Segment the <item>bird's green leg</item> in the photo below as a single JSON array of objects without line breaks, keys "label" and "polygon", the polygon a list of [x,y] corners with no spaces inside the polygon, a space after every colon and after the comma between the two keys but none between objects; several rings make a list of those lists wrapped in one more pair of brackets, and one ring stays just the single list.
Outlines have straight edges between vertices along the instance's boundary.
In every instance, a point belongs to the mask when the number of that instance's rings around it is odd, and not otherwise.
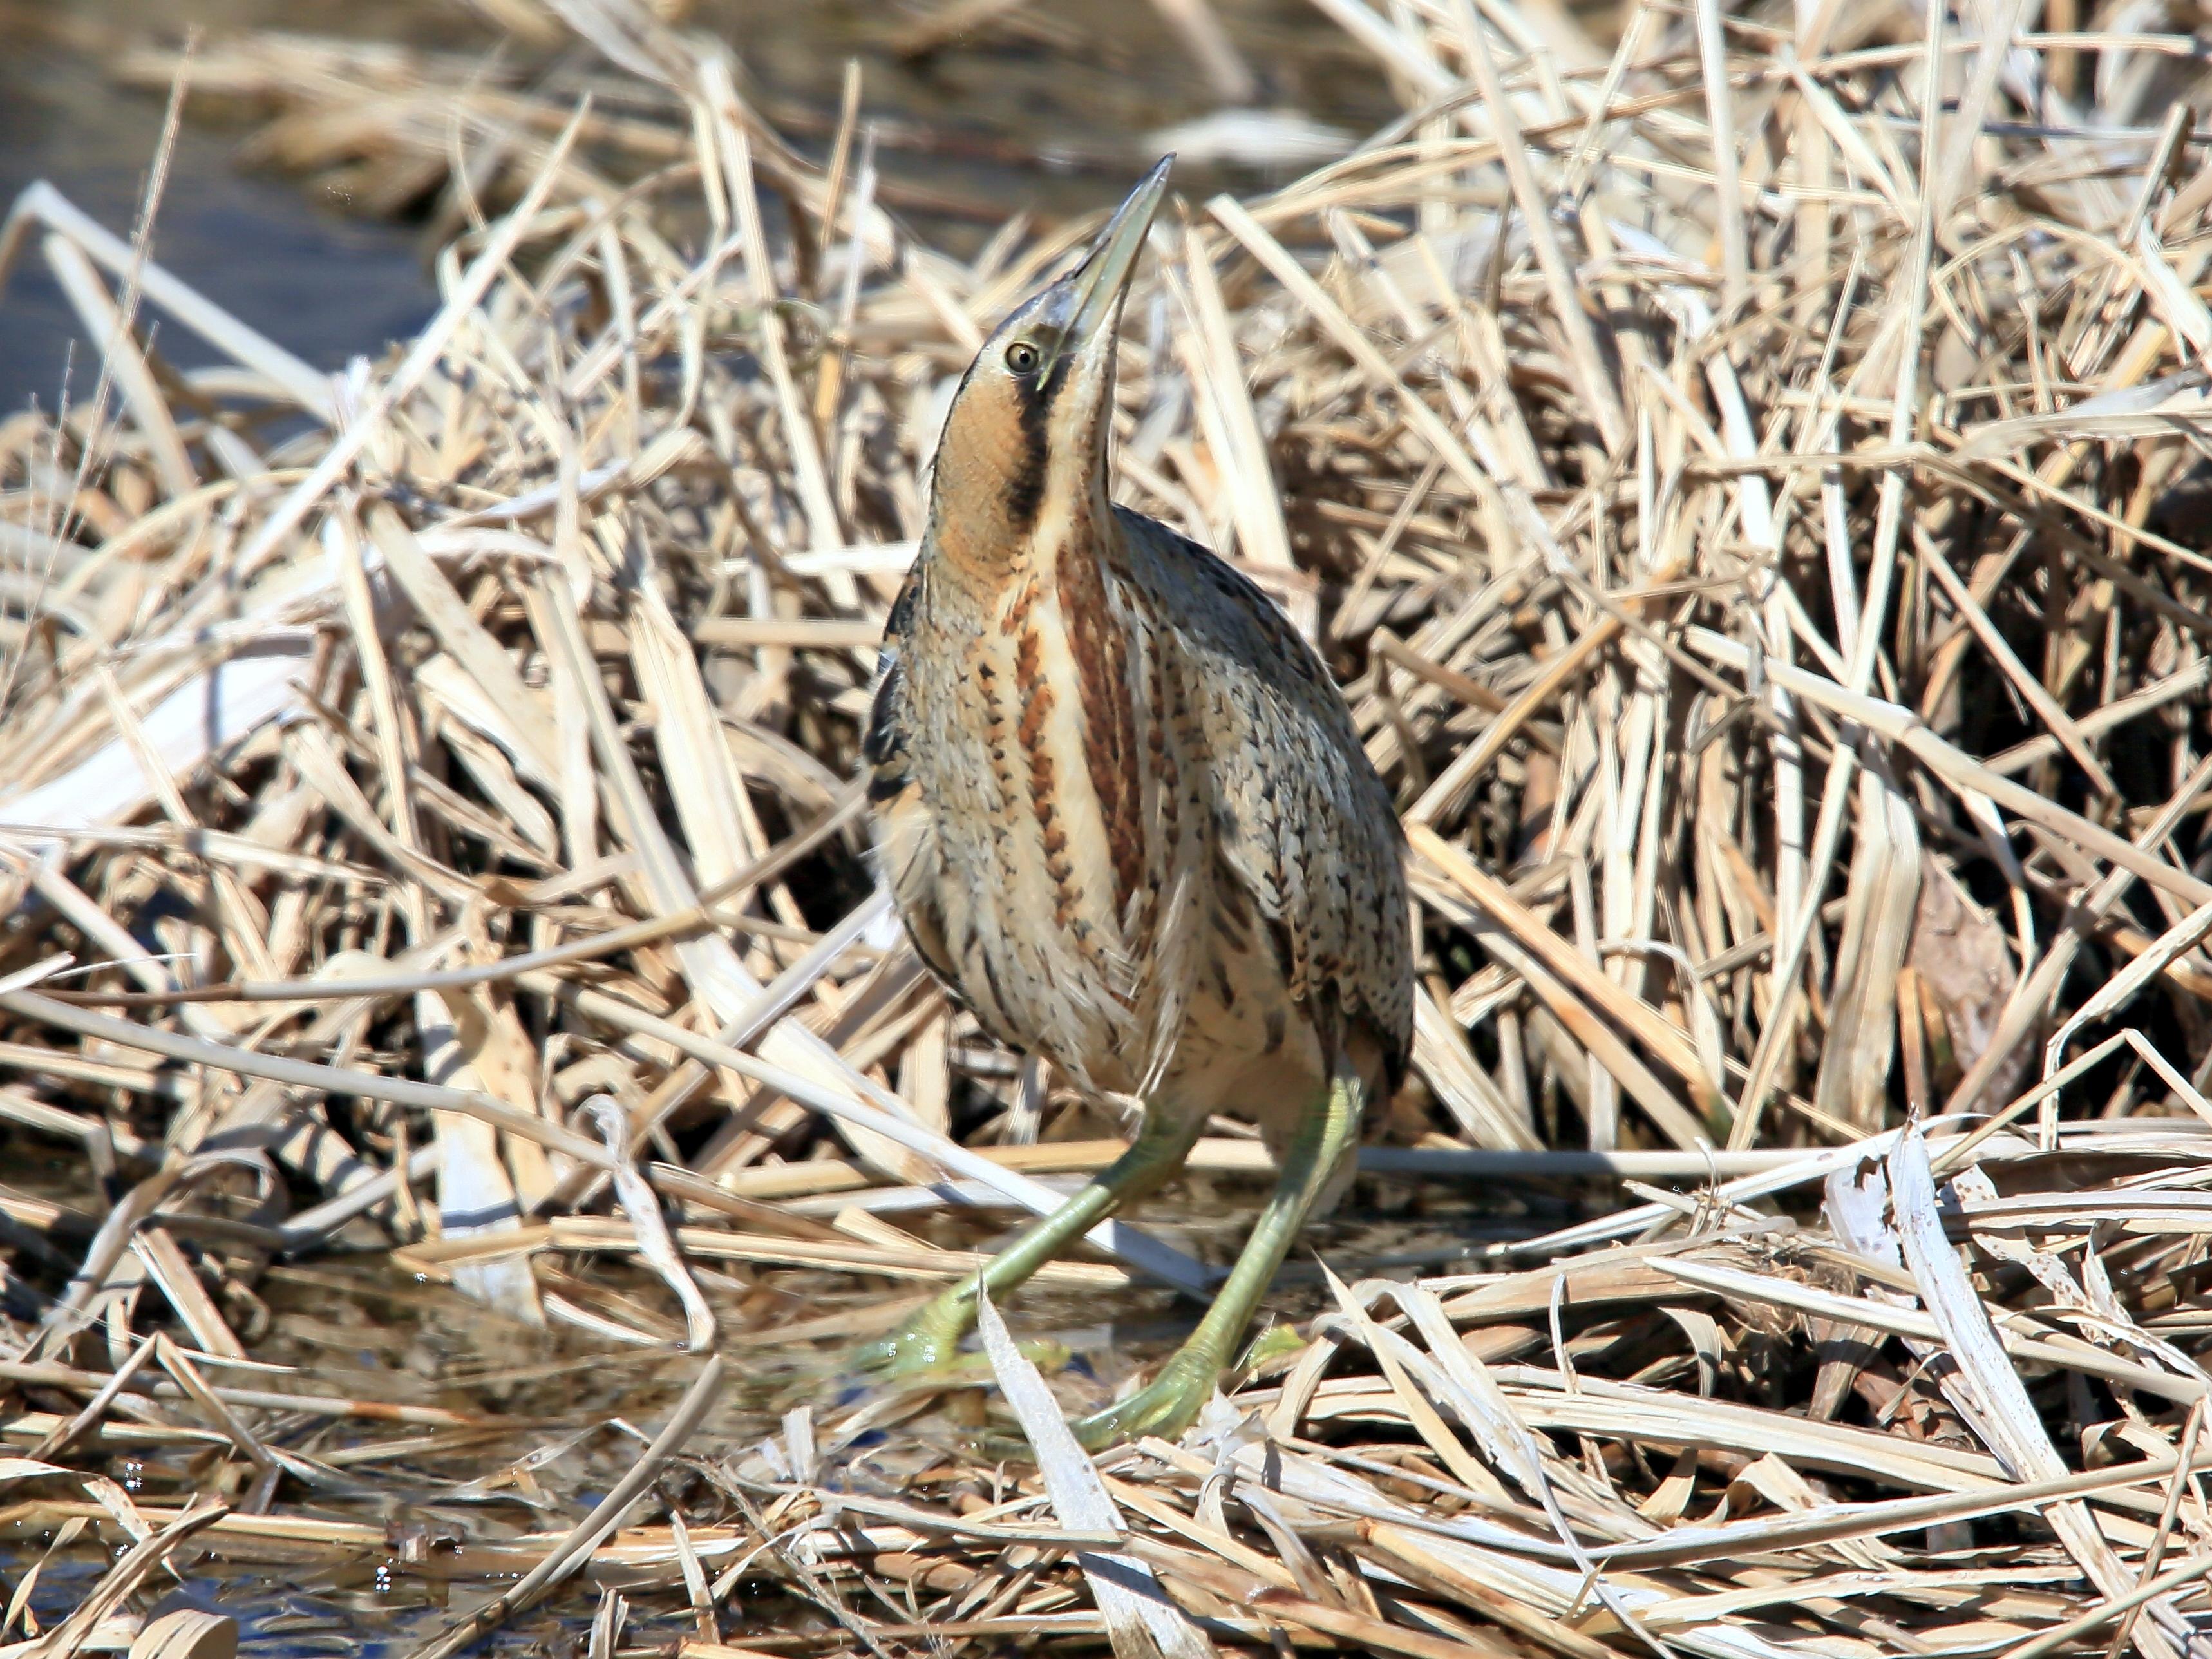
[{"label": "bird's green leg", "polygon": [[1364,1088],[1346,1070],[1333,1080],[1325,1097],[1310,1108],[1290,1147],[1276,1187],[1231,1273],[1198,1327],[1152,1383],[1135,1394],[1071,1425],[1079,1441],[1094,1450],[1146,1434],[1176,1437],[1194,1420],[1318,1196],[1338,1164],[1356,1142]]},{"label": "bird's green leg", "polygon": [[1146,1111],[1135,1139],[1123,1154],[1048,1215],[1042,1217],[988,1261],[977,1275],[965,1279],[927,1303],[892,1334],[863,1348],[858,1358],[863,1368],[902,1371],[929,1369],[951,1359],[975,1317],[978,1281],[995,1298],[1014,1290],[1106,1216],[1166,1182],[1179,1170],[1202,1124],[1202,1117],[1182,1122],[1169,1111]]}]

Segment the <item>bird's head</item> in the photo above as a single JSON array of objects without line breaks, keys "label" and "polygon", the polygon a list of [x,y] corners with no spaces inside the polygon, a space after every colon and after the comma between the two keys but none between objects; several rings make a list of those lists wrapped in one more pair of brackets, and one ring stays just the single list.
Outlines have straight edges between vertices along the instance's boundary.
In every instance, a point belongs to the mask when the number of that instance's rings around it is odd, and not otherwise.
[{"label": "bird's head", "polygon": [[1123,302],[1174,158],[1160,161],[1122,204],[1080,264],[1019,307],[987,339],[954,396],[939,443],[933,472],[930,531],[944,554],[981,575],[1000,572],[1028,545],[1105,507],[1116,349]]}]

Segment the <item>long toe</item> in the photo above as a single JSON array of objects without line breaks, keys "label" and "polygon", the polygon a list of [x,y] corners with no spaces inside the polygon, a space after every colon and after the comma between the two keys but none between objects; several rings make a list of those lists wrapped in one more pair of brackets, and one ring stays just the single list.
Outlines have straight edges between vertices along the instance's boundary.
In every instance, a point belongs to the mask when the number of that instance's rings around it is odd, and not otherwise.
[{"label": "long toe", "polygon": [[1177,1441],[1195,1420],[1216,1387],[1218,1367],[1182,1364],[1172,1360],[1155,1381],[1136,1393],[1069,1425],[1078,1441],[1088,1449],[1096,1451],[1149,1435]]},{"label": "long toe", "polygon": [[949,1367],[960,1358],[961,1344],[969,1322],[965,1308],[939,1299],[926,1304],[891,1334],[861,1345],[853,1352],[849,1364],[857,1371],[879,1376],[905,1377]]}]

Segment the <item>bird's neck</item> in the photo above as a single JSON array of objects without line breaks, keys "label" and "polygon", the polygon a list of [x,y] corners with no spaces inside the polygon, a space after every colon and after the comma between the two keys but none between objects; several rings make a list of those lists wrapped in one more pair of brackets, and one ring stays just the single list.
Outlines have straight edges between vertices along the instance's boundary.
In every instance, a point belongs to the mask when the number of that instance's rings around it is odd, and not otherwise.
[{"label": "bird's neck", "polygon": [[933,483],[927,541],[939,568],[978,594],[1036,581],[1053,588],[1070,562],[1091,562],[1105,557],[1118,532],[1101,468],[1055,470],[1029,500],[1024,498],[1022,480],[988,474],[979,479],[963,469],[947,475],[948,457],[941,455]]}]

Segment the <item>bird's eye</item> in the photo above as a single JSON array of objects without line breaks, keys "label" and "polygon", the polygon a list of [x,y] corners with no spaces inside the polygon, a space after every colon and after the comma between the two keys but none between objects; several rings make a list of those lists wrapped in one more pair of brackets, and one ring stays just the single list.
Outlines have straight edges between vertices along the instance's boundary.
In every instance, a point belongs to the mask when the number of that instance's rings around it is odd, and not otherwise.
[{"label": "bird's eye", "polygon": [[1008,347],[1005,359],[1009,368],[1017,374],[1027,374],[1036,370],[1040,361],[1040,354],[1035,346],[1026,342],[1017,342]]}]

